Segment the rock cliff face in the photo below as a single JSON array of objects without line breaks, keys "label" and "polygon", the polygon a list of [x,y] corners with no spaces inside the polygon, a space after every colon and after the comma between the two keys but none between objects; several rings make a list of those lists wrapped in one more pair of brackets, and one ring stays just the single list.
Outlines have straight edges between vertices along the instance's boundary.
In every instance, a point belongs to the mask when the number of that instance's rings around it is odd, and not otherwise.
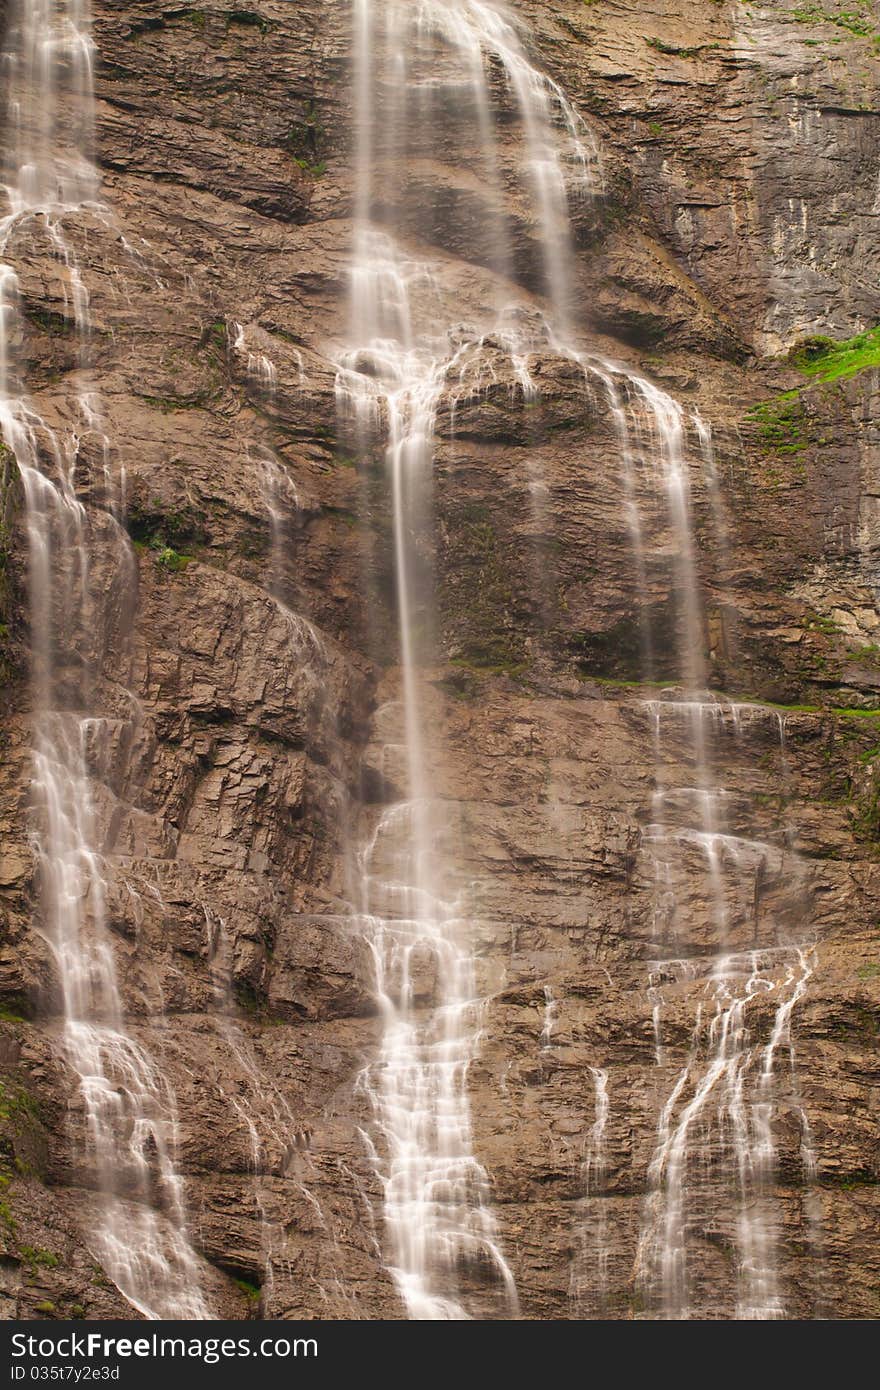
[{"label": "rock cliff face", "polygon": [[[769,952],[748,1018],[757,1049],[775,1046],[774,1160],[762,1198],[773,1210],[786,1316],[880,1317],[877,1028],[880,1002],[880,370],[858,345],[841,364],[816,335],[847,341],[880,320],[880,16],[875,7],[656,0],[515,0],[533,62],[557,81],[590,124],[602,153],[605,190],[575,214],[577,303],[597,349],[661,385],[713,427],[715,477],[693,476],[695,534],[710,686],[720,700],[709,761],[725,800],[720,891],[697,844],[658,849],[657,787],[690,785],[690,734],[645,680],[640,615],[651,617],[657,683],[675,681],[676,539],[640,478],[652,558],[639,599],[619,441],[608,405],[552,350],[535,363],[540,399],[525,401],[500,350],[491,386],[455,409],[441,398],[434,475],[435,666],[426,674],[434,781],[472,926],[483,1007],[481,1053],[468,1074],[475,1152],[487,1172],[500,1236],[526,1318],[652,1316],[650,1230],[671,1219],[650,1170],[699,1015],[717,1009],[708,959],[719,947],[712,893],[722,892],[731,952]],[[382,466],[360,466],[336,416],[334,351],[345,334],[354,190],[350,4],[345,0],[213,0],[196,8],[95,0],[97,153],[105,203],[65,226],[91,299],[92,334],[83,366],[70,296],[51,241],[28,222],[10,243],[24,309],[22,352],[34,401],[47,425],[69,428],[83,390],[101,393],[102,423],[78,437],[77,485],[99,542],[106,475],[123,482],[137,575],[119,574],[109,549],[92,546],[102,631],[80,632],[70,663],[101,653],[94,697],[101,732],[88,752],[109,891],[108,913],[130,1031],[160,1064],[175,1094],[189,1230],[212,1311],[232,1317],[403,1317],[384,1257],[381,1195],[368,1148],[369,1104],[359,1080],[380,1033],[369,948],[340,905],[352,901],[355,846],[397,789],[384,720],[398,690],[390,505]],[[28,809],[32,745],[26,538],[14,461],[0,449],[0,668],[3,716],[0,776],[0,1163],[0,1291],[7,1316],[135,1316],[96,1262],[83,1231],[97,1194],[58,1036],[58,982],[44,936]],[[454,115],[399,179],[400,219],[468,304],[481,293],[473,249],[480,152],[461,142]],[[699,1316],[734,1315],[739,1209],[735,1172],[726,1202],[695,1185],[684,1213]],[[511,274],[524,298],[539,289],[535,219],[517,205]],[[458,1271],[475,1316],[506,1315],[493,1271],[478,1261]],[[710,1164],[737,1112],[701,1111],[689,1140]]]}]

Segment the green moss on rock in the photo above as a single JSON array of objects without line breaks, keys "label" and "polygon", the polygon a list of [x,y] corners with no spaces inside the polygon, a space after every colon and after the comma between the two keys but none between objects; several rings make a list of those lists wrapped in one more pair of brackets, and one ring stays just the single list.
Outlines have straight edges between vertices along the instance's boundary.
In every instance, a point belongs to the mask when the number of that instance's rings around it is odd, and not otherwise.
[{"label": "green moss on rock", "polygon": [[747,419],[752,426],[763,451],[776,457],[796,454],[805,450],[809,444],[808,423],[799,391],[788,391],[772,399],[753,406],[747,413]]}]

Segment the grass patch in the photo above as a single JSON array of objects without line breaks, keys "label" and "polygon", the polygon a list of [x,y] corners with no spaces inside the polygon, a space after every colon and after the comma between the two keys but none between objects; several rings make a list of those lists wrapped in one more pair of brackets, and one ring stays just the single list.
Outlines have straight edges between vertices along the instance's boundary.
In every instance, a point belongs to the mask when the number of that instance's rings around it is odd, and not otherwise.
[{"label": "grass patch", "polygon": [[840,628],[836,621],[831,617],[810,612],[805,615],[800,624],[805,630],[831,636],[839,634]]},{"label": "grass patch", "polygon": [[880,325],[845,341],[839,341],[823,336],[809,337],[796,344],[789,354],[790,363],[805,375],[822,382],[829,382],[849,379],[864,370],[880,366]]},{"label": "grass patch", "polygon": [[858,719],[880,719],[880,709],[859,709],[836,706],[805,703],[786,703],[764,699],[749,693],[745,694],[738,693],[730,694],[719,691],[715,693],[720,702],[752,705],[760,708],[789,713],[798,713],[821,716],[829,716]]},{"label": "grass patch", "polygon": [[791,18],[801,24],[816,24],[825,23],[833,25],[857,37],[873,37],[876,32],[876,23],[863,7],[842,9],[829,13],[817,5],[807,5],[792,11]]},{"label": "grass patch", "polygon": [[870,644],[859,648],[849,650],[846,655],[848,659],[874,666],[880,666],[880,645],[874,644]]}]

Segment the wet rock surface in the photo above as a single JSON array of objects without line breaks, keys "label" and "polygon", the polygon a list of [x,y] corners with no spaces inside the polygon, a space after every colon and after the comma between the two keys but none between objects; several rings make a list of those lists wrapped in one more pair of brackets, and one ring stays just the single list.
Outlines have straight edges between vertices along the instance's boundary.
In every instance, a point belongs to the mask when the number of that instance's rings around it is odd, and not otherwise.
[{"label": "wet rock surface", "polygon": [[[363,467],[337,418],[335,363],[344,332],[352,209],[349,6],[254,2],[173,9],[98,2],[97,151],[106,202],[66,227],[90,295],[93,330],[83,368],[63,273],[38,225],[23,226],[12,247],[25,313],[21,348],[41,417],[79,432],[78,485],[99,541],[108,475],[123,487],[133,569],[100,544],[89,581],[104,628],[78,635],[78,657],[102,651],[90,761],[108,890],[108,916],[131,1029],[166,1073],[177,1100],[180,1162],[191,1233],[214,1312],[234,1317],[402,1317],[382,1255],[381,1195],[362,1132],[371,1120],[361,1077],[381,1028],[357,906],[355,852],[400,781],[381,721],[398,692],[389,499],[380,451]],[[660,383],[713,427],[718,499],[695,462],[692,478],[710,686],[738,710],[715,720],[712,771],[725,792],[723,862],[731,954],[766,953],[746,1022],[757,1056],[771,1043],[778,1006],[809,967],[774,1074],[776,1163],[769,1192],[788,1316],[880,1316],[876,1034],[880,1023],[880,609],[880,381],[876,367],[830,383],[803,376],[784,355],[807,334],[847,337],[877,322],[877,59],[872,36],[794,5],[516,3],[533,53],[590,121],[603,150],[605,190],[576,218],[578,293],[597,351]],[[407,228],[414,255],[437,261],[474,348],[440,397],[434,484],[437,665],[427,673],[434,781],[477,957],[483,1046],[469,1077],[474,1133],[525,1318],[652,1316],[641,1251],[662,1111],[688,1058],[697,1010],[717,1006],[703,963],[718,946],[705,846],[691,840],[665,860],[653,832],[657,789],[690,785],[690,742],[661,716],[661,759],[644,671],[619,439],[600,383],[548,346],[529,359],[538,399],[530,399],[504,348],[469,327],[497,287],[492,274],[461,259],[473,233],[480,159],[450,131],[408,171],[409,189],[431,188],[435,215]],[[0,1167],[0,1304],[7,1316],[134,1316],[90,1253],[82,1219],[93,1196],[59,1037],[57,980],[43,935],[28,818],[31,751],[26,552],[15,473],[0,455],[0,594],[3,754],[0,776]],[[691,1266],[702,1316],[732,1315],[737,1211],[735,1184],[714,1218],[712,1188],[694,1197]],[[673,538],[644,475],[650,616],[661,656],[675,644]],[[524,208],[514,222],[512,299],[535,312],[536,235]],[[457,1272],[477,1314],[504,1315],[494,1270],[475,1264]],[[596,1167],[597,1070],[607,1075],[608,1114]],[[76,399],[100,394],[100,421],[84,428]],[[419,966],[419,1003],[431,1007],[431,959]],[[726,1141],[706,1111],[705,1153]],[[499,163],[515,170],[514,130]]]}]

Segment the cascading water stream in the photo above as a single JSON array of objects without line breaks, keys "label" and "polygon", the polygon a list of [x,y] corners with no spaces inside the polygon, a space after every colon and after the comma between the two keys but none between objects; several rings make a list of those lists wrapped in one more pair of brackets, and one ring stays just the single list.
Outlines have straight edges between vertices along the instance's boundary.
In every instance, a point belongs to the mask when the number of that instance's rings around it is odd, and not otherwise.
[{"label": "cascading water stream", "polygon": [[[63,1055],[77,1079],[85,1143],[84,1180],[98,1191],[88,1237],[95,1256],[126,1298],[146,1317],[208,1317],[199,1286],[198,1261],[186,1237],[182,1185],[175,1168],[176,1126],[174,1095],[156,1063],[125,1029],[113,950],[106,924],[106,874],[89,772],[104,725],[92,698],[110,618],[108,601],[93,578],[93,547],[100,544],[115,573],[115,585],[131,586],[133,563],[130,546],[115,514],[119,502],[110,495],[108,510],[90,515],[76,493],[84,436],[99,434],[97,399],[89,392],[77,402],[82,424],[63,433],[50,428],[28,398],[14,361],[20,324],[17,278],[11,261],[19,234],[47,238],[49,252],[65,269],[68,299],[84,349],[90,328],[88,299],[64,225],[85,207],[97,213],[98,177],[90,158],[93,126],[92,53],[89,6],[81,0],[20,0],[12,5],[1,69],[7,84],[0,280],[0,432],[15,457],[23,488],[28,539],[33,675],[35,845],[41,894],[40,920],[54,963],[63,1021]],[[106,439],[101,445],[102,469],[107,469]]]},{"label": "cascading water stream", "polygon": [[609,1248],[604,1187],[607,1179],[607,1129],[610,1107],[607,1069],[591,1068],[595,1089],[594,1120],[587,1137],[583,1166],[584,1195],[579,1203],[578,1242],[579,1249],[572,1265],[570,1297],[578,1317],[601,1317],[605,1310],[609,1281]]},{"label": "cascading water stream", "polygon": [[[467,1071],[478,1045],[480,1012],[467,928],[438,852],[442,814],[432,794],[419,676],[427,647],[419,631],[430,608],[428,569],[419,542],[428,511],[435,417],[441,397],[482,335],[462,333],[429,265],[402,250],[395,227],[374,220],[409,125],[423,141],[431,130],[430,96],[444,84],[469,94],[487,185],[484,261],[500,274],[509,270],[510,256],[487,64],[492,59],[503,71],[523,122],[525,179],[538,211],[541,251],[548,294],[567,336],[568,186],[585,183],[595,156],[587,130],[559,88],[528,63],[514,26],[497,8],[472,0],[421,0],[416,4],[355,0],[355,87],[357,114],[357,184],[351,346],[341,360],[337,389],[340,411],[365,455],[376,435],[383,432],[392,506],[392,535],[399,633],[402,731],[408,799],[385,812],[361,856],[362,918],[371,947],[384,1026],[379,1058],[362,1078],[377,1120],[376,1163],[383,1181],[391,1268],[410,1316],[421,1318],[459,1318],[469,1316],[459,1290],[461,1268],[488,1264],[514,1313],[517,1298],[486,1198],[487,1178],[473,1154],[467,1091]],[[525,393],[529,382],[517,341],[510,348]],[[560,124],[571,171],[567,180],[554,124]],[[433,975],[429,1007],[420,974]]]},{"label": "cascading water stream", "polygon": [[[425,268],[398,262],[391,243],[380,234],[361,228],[354,274],[355,337],[361,345],[344,361],[339,380],[340,406],[363,437],[384,416],[388,440],[386,454],[393,508],[393,539],[399,617],[403,727],[409,799],[386,812],[362,855],[362,919],[372,953],[384,1026],[379,1059],[363,1078],[385,1152],[376,1156],[385,1191],[385,1220],[391,1251],[391,1268],[407,1310],[415,1318],[460,1318],[468,1316],[456,1293],[456,1269],[464,1261],[490,1260],[514,1304],[513,1282],[499,1248],[486,1193],[486,1176],[472,1153],[467,1087],[467,1068],[476,1051],[479,1022],[473,965],[455,905],[444,898],[434,841],[436,808],[431,804],[423,739],[415,631],[417,573],[409,530],[430,465],[435,408],[443,382],[448,345],[432,338],[417,339],[412,323],[411,286],[431,284]],[[417,970],[429,957],[437,974],[432,1010],[419,1009]]]},{"label": "cascading water stream", "polygon": [[[789,880],[789,892],[796,899],[799,874],[788,830],[775,845],[727,829],[728,793],[718,783],[712,766],[720,735],[730,732],[738,742],[745,728],[778,728],[781,771],[785,781],[784,723],[774,710],[720,699],[707,691],[704,625],[690,483],[691,457],[702,467],[722,565],[727,542],[710,432],[696,414],[690,421],[696,447],[692,451],[683,410],[666,396],[638,382],[637,454],[650,465],[645,476],[662,503],[671,552],[670,601],[679,682],[645,704],[651,728],[656,776],[650,822],[643,828],[642,847],[653,867],[655,944],[678,954],[684,946],[717,952],[709,958],[651,963],[649,979],[658,1069],[665,1065],[662,1031],[663,993],[653,982],[666,973],[677,987],[705,975],[689,1054],[661,1111],[635,1272],[647,1308],[668,1318],[697,1316],[706,1295],[690,1266],[693,1239],[719,1224],[721,1212],[736,1213],[727,1236],[737,1255],[731,1303],[719,1311],[743,1318],[778,1318],[786,1315],[778,1274],[778,1230],[769,1192],[777,1165],[772,1117],[779,1090],[773,1067],[779,1038],[789,1034],[792,1010],[802,996],[811,971],[803,942],[777,927],[765,952],[735,952],[730,935],[754,904],[764,879]],[[649,610],[647,574],[649,519],[644,516],[630,527],[643,613]],[[762,1056],[755,1039],[754,1009],[767,998],[777,1006],[770,1041]],[[688,908],[695,877],[706,905],[705,942]],[[667,782],[667,760],[676,765],[681,749],[691,770],[691,786]],[[650,680],[660,641],[649,633],[644,676]],[[703,1027],[703,1000],[713,1010],[709,1026]],[[631,511],[635,487],[626,496]]]}]

